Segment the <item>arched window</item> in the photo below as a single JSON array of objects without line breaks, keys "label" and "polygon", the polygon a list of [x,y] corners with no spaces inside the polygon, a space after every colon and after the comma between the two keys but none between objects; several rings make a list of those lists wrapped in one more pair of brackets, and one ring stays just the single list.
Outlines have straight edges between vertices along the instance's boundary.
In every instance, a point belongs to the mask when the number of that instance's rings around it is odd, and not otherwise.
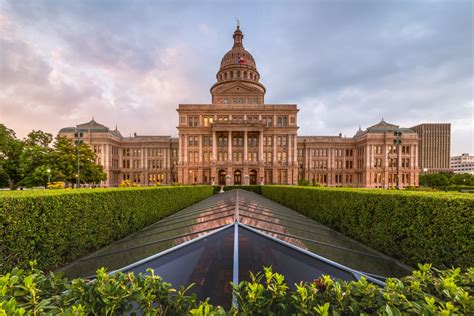
[{"label": "arched window", "polygon": [[243,79],[248,79],[247,74],[247,73],[248,72],[244,71]]},{"label": "arched window", "polygon": [[237,73],[237,78],[241,79],[240,78],[241,76],[241,72],[239,70]]},{"label": "arched window", "polygon": [[227,80],[227,73],[224,73],[224,80]]}]

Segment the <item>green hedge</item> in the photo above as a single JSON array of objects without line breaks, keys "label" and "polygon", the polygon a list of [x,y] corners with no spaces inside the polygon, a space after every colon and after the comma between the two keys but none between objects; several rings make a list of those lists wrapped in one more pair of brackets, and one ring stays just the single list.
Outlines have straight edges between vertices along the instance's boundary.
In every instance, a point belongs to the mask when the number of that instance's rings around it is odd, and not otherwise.
[{"label": "green hedge", "polygon": [[118,273],[109,276],[104,269],[97,270],[97,279],[92,282],[81,279],[68,280],[54,274],[46,275],[41,271],[35,269],[23,270],[15,268],[9,273],[0,277],[0,315],[130,315],[135,313],[141,315],[331,315],[473,315],[474,311],[474,268],[462,273],[458,268],[442,271],[433,270],[429,265],[424,265],[410,276],[400,279],[388,279],[384,288],[372,284],[363,279],[349,282],[334,280],[327,276],[323,276],[309,283],[299,283],[293,291],[282,275],[274,272],[269,268],[265,268],[263,273],[251,275],[250,281],[244,281],[233,285],[233,293],[237,304],[226,310],[219,306],[213,306],[208,301],[200,302],[189,290],[192,286],[175,290],[165,281],[150,270],[148,275],[140,275]]},{"label": "green hedge", "polygon": [[0,194],[0,270],[7,271],[16,266],[25,267],[29,260],[36,260],[39,267],[43,269],[53,269],[82,255],[136,231],[160,219],[212,195],[213,191],[212,186],[181,186],[177,187],[129,188],[36,191],[13,192]]},{"label": "green hedge", "polygon": [[456,266],[467,268],[474,266],[474,196],[470,194],[437,192],[420,192],[338,188],[319,188],[287,186],[262,186],[262,194],[267,197],[361,242],[366,245],[399,259],[408,264],[414,266],[419,262],[430,262],[441,268]]},{"label": "green hedge", "polygon": [[[224,186],[224,191],[229,191],[235,189],[239,189],[254,192],[258,194],[261,194],[261,185],[236,185],[232,186]],[[220,192],[221,186],[214,186],[214,193],[218,193]]]}]

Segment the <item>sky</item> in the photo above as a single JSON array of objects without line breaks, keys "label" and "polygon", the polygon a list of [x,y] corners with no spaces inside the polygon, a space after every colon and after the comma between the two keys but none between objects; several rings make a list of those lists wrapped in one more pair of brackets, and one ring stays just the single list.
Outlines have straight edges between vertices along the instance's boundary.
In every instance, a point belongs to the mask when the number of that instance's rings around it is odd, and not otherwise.
[{"label": "sky", "polygon": [[410,1],[379,0],[328,1],[126,1],[122,0],[82,1],[0,0],[0,122],[16,131],[18,137],[24,137],[29,131],[38,129],[56,134],[60,128],[84,123],[92,118],[111,128],[117,126],[125,137],[135,133],[142,135],[177,135],[177,105],[188,103],[211,103],[210,88],[215,81],[221,58],[232,46],[232,35],[238,17],[244,36],[244,47],[254,55],[261,80],[267,89],[265,103],[296,103],[299,108],[299,135],[345,135],[351,138],[360,126],[364,129],[380,121],[382,117],[388,122],[406,127],[429,122],[448,122],[452,124],[452,155],[468,152],[474,155],[474,84],[473,1]]}]

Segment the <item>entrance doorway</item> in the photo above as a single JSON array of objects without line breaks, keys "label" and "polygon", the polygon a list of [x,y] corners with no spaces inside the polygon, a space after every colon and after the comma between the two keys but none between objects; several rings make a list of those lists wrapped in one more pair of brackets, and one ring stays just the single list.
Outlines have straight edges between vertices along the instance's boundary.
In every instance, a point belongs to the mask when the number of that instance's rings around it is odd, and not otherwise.
[{"label": "entrance doorway", "polygon": [[236,170],[234,173],[234,185],[241,185],[241,172],[240,170]]},{"label": "entrance doorway", "polygon": [[225,185],[226,183],[226,170],[221,169],[220,171],[219,169],[218,176],[218,184],[221,185]]},{"label": "entrance doorway", "polygon": [[256,185],[257,183],[257,171],[253,169],[249,171],[249,177],[250,185]]}]

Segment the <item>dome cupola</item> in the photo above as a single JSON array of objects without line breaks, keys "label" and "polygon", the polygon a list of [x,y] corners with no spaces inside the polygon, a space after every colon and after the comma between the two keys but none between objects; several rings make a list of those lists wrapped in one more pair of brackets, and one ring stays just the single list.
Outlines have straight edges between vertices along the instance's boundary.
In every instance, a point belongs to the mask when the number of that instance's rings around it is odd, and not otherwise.
[{"label": "dome cupola", "polygon": [[[223,57],[221,61],[220,68],[216,76],[217,82],[212,86],[211,91],[213,98],[213,103],[263,103],[263,97],[265,93],[265,87],[259,83],[260,75],[257,70],[255,60],[251,54],[244,48],[243,43],[244,36],[238,24],[233,36],[233,44],[232,49],[227,52]],[[249,93],[251,97],[242,98],[241,94]],[[236,84],[243,86],[237,88]],[[236,89],[229,89],[234,86]],[[235,92],[236,96],[232,96]]]}]

